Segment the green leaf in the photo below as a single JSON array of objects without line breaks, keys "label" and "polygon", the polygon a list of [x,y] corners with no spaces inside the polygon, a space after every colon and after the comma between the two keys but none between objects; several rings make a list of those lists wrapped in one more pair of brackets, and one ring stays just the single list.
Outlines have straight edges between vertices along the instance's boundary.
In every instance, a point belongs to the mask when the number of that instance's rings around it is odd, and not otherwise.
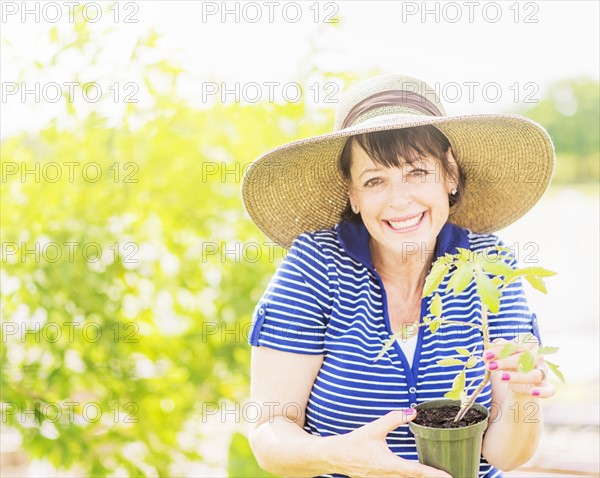
[{"label": "green leaf", "polygon": [[423,291],[423,297],[427,297],[437,289],[443,280],[449,268],[449,265],[444,263],[444,261],[438,259],[433,265],[431,270],[426,279]]},{"label": "green leaf", "polygon": [[538,349],[538,353],[542,355],[548,355],[557,353],[559,349],[558,347],[544,346],[543,346]]},{"label": "green leaf", "polygon": [[497,276],[510,276],[513,271],[509,264],[501,260],[500,256],[491,257],[482,255],[482,260],[478,263],[480,263],[484,271],[492,275]]},{"label": "green leaf", "polygon": [[525,278],[530,284],[533,287],[537,290],[545,294],[547,293],[547,290],[543,280],[537,277],[529,276],[525,276]]},{"label": "green leaf", "polygon": [[527,268],[523,268],[518,270],[520,275],[526,276],[545,277],[550,277],[556,275],[557,273],[553,271],[540,267],[529,267]]},{"label": "green leaf", "polygon": [[564,376],[560,370],[559,371],[559,366],[553,363],[546,360],[545,361],[545,362],[553,373],[563,382],[566,382]]},{"label": "green leaf", "polygon": [[446,291],[452,290],[455,296],[460,293],[464,291],[470,283],[473,278],[473,269],[472,265],[468,263],[458,264],[456,271],[452,275],[449,281],[447,286]]},{"label": "green leaf", "polygon": [[381,350],[377,356],[373,361],[375,362],[379,360],[387,351],[390,347],[392,347],[397,339],[402,337],[404,331],[402,328],[402,330],[391,335],[389,339],[384,343],[384,345]]},{"label": "green leaf", "polygon": [[464,248],[457,247],[456,250],[459,252],[453,257],[457,260],[463,262],[467,262],[472,261],[474,257],[474,253],[468,249]]},{"label": "green leaf", "polygon": [[526,373],[531,371],[535,369],[535,359],[532,353],[527,350],[522,353],[519,359],[518,368],[519,372]]},{"label": "green leaf", "polygon": [[437,365],[443,366],[447,366],[458,365],[463,366],[464,362],[458,359],[452,358],[445,358],[437,361]]},{"label": "green leaf", "polygon": [[505,358],[509,356],[513,353],[517,346],[513,343],[509,343],[504,346],[500,352],[499,357],[501,359]]},{"label": "green leaf", "polygon": [[541,267],[530,267],[528,268],[518,269],[512,272],[512,274],[507,278],[506,283],[512,283],[520,277],[524,277],[534,288],[544,293],[547,293],[546,287],[542,278],[545,277],[549,277],[554,275],[557,273]]},{"label": "green leaf", "polygon": [[504,252],[508,254],[513,255],[513,251],[509,248],[504,246],[500,246],[498,245],[491,248],[500,252]]},{"label": "green leaf", "polygon": [[432,334],[436,333],[439,328],[441,324],[442,323],[438,320],[433,320],[429,326],[429,330]]},{"label": "green leaf", "polygon": [[464,370],[457,374],[453,380],[452,389],[444,395],[445,397],[457,400],[461,398],[461,394],[464,390],[466,382],[466,375]]},{"label": "green leaf", "polygon": [[498,313],[500,306],[500,292],[491,279],[486,274],[478,274],[476,278],[477,290],[483,302],[492,313]]},{"label": "green leaf", "polygon": [[444,394],[444,397],[453,400],[459,400],[461,396],[461,392],[460,391],[450,390]]},{"label": "green leaf", "polygon": [[442,311],[442,301],[440,296],[436,293],[433,298],[431,302],[430,309],[431,313],[437,317],[441,317]]},{"label": "green leaf", "polygon": [[473,356],[468,359],[466,364],[466,368],[469,369],[473,368],[477,363],[478,362],[478,358],[474,356]]},{"label": "green leaf", "polygon": [[463,347],[458,347],[454,350],[456,350],[456,352],[463,356],[465,356],[467,357],[471,355],[470,351],[467,348]]},{"label": "green leaf", "polygon": [[504,283],[502,279],[499,278],[501,277],[495,276],[491,278],[491,279],[494,285],[497,289],[500,289],[503,285]]}]

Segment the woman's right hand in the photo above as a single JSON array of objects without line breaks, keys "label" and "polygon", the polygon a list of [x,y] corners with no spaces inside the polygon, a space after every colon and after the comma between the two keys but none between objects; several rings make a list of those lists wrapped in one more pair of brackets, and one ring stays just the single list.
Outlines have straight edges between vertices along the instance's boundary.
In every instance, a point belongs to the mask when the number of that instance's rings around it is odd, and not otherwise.
[{"label": "woman's right hand", "polygon": [[453,478],[445,472],[416,462],[403,459],[395,455],[389,448],[386,441],[387,434],[399,426],[413,420],[416,416],[416,411],[411,409],[390,412],[382,417],[347,434],[337,436],[337,449],[335,461],[339,461],[341,472],[353,477],[436,477]]}]

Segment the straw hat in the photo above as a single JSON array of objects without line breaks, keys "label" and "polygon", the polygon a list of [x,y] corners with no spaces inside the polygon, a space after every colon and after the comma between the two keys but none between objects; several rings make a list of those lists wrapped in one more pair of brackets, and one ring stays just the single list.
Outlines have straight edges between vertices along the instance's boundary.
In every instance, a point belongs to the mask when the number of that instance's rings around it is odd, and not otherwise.
[{"label": "straw hat", "polygon": [[551,139],[541,126],[525,117],[502,114],[447,116],[436,92],[423,81],[407,76],[385,75],[362,82],[348,91],[339,105],[336,117],[335,132],[289,143],[271,150],[259,157],[247,170],[242,183],[243,202],[252,220],[271,239],[287,249],[299,233],[331,227],[338,222],[348,200],[347,187],[338,170],[338,160],[348,138],[357,134],[434,124],[449,140],[455,157],[466,176],[466,185],[461,205],[456,211],[451,211],[449,221],[477,232],[492,232],[510,224],[525,214],[540,198],[550,182],[554,164],[554,151]]}]

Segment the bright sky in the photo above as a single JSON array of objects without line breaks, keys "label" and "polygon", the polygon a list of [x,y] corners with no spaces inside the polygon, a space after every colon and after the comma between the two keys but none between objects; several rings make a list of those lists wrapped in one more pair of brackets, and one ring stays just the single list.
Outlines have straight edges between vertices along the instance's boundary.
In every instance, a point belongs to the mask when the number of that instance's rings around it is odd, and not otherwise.
[{"label": "bright sky", "polygon": [[[139,35],[152,28],[163,34],[157,45],[186,70],[178,90],[196,104],[206,106],[239,83],[239,93],[228,93],[228,102],[273,98],[292,101],[300,93],[294,82],[313,67],[340,72],[365,73],[373,69],[412,75],[426,80],[440,92],[449,114],[503,112],[539,99],[551,81],[583,75],[599,79],[599,1],[546,1],[528,2],[504,1],[422,2],[302,1],[228,2],[168,1],[106,2],[112,8],[101,15],[95,2],[87,2],[84,12],[95,29],[114,28],[114,33],[102,37],[107,50],[94,68],[83,68],[74,57],[67,68],[47,68],[19,77],[24,66],[50,59],[56,50],[48,39],[48,30],[56,25],[63,36],[69,29],[70,2],[3,2],[2,7],[2,137],[23,129],[36,128],[58,113],[60,103],[49,102],[59,94],[52,83],[95,82],[111,99],[119,91],[119,100],[105,106],[85,100],[79,83],[74,86],[75,101],[83,102],[83,109],[109,108],[109,115],[118,115],[127,94],[143,103],[145,96],[139,73],[129,66],[129,54]],[[310,79],[299,85],[307,99],[323,102],[326,94],[335,104],[341,96],[340,85]],[[38,92],[22,97],[24,87]],[[340,19],[338,24],[326,23],[331,17]],[[89,89],[90,98],[98,92]]]}]

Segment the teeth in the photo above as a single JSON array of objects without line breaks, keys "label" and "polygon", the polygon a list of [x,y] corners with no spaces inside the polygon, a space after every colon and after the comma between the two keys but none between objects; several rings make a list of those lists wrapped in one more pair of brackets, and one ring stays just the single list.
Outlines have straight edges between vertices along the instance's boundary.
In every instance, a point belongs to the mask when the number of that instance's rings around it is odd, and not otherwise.
[{"label": "teeth", "polygon": [[399,230],[399,229],[403,229],[411,227],[419,223],[419,222],[423,216],[423,212],[420,215],[410,219],[403,221],[388,221],[392,228]]}]

